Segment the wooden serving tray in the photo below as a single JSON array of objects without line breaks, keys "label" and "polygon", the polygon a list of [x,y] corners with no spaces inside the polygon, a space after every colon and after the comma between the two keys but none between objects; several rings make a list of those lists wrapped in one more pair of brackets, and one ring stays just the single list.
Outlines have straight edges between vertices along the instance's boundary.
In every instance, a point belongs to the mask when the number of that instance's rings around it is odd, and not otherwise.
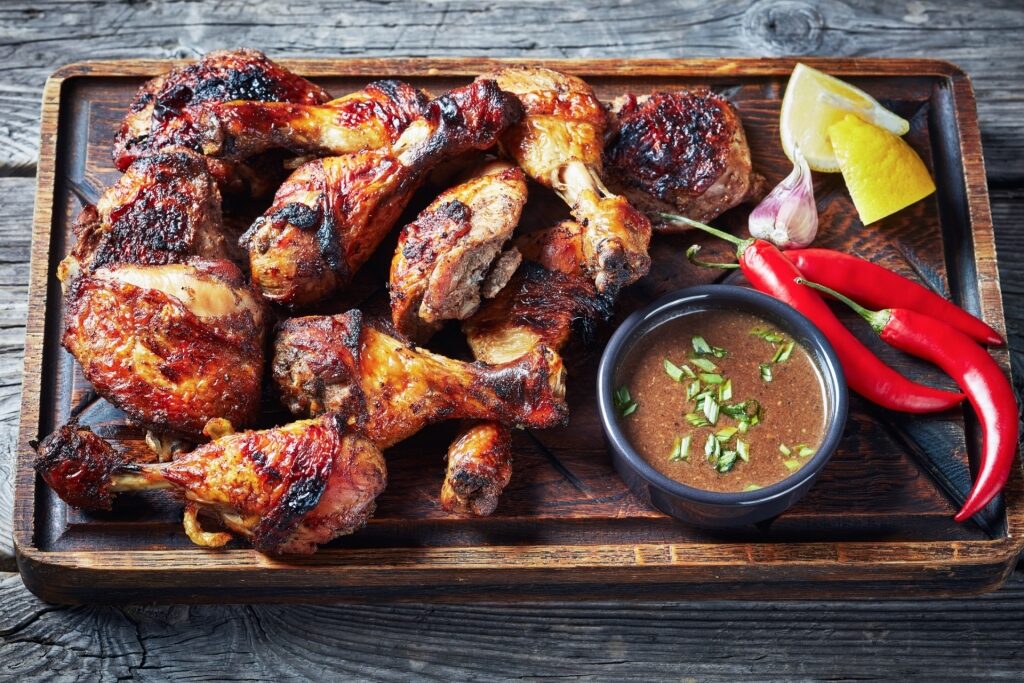
[{"label": "wooden serving tray", "polygon": [[[1024,544],[1024,491],[1020,467],[1015,468],[1002,499],[991,506],[980,523],[955,524],[951,518],[969,485],[968,454],[977,452],[978,428],[967,410],[913,418],[877,410],[855,397],[842,447],[804,501],[768,525],[724,532],[700,531],[675,522],[635,500],[612,470],[598,423],[593,386],[597,358],[612,324],[590,348],[566,350],[572,423],[561,430],[517,432],[514,478],[492,517],[466,520],[444,514],[437,502],[452,425],[428,429],[388,452],[390,483],[368,527],[305,558],[268,558],[236,542],[221,551],[196,548],[183,536],[180,509],[165,496],[123,498],[112,513],[91,516],[68,508],[34,475],[29,441],[50,432],[78,408],[97,432],[140,452],[141,433],[89,390],[73,360],[59,345],[63,302],[54,269],[69,248],[70,225],[83,200],[92,200],[117,177],[110,160],[113,130],[139,84],[176,64],[162,61],[108,61],[73,64],[57,71],[45,86],[36,210],[33,231],[30,299],[14,525],[19,567],[28,588],[47,600],[60,602],[354,600],[676,597],[680,598],[926,596],[976,593],[997,588],[1010,572]],[[939,193],[869,228],[861,227],[839,174],[815,174],[821,221],[818,245],[856,252],[940,289],[1002,331],[1004,326],[988,197],[973,92],[967,75],[948,63],[928,60],[818,60],[806,61],[863,87],[913,123],[907,138],[933,170]],[[534,62],[583,76],[606,101],[623,92],[705,86],[728,95],[741,112],[757,169],[774,185],[791,170],[778,142],[778,110],[793,60],[576,60]],[[338,95],[361,88],[370,79],[396,76],[438,93],[505,62],[476,59],[281,60]],[[652,274],[626,292],[618,304],[619,317],[666,291],[719,277],[687,265],[682,252],[695,241],[712,257],[728,258],[728,246],[699,235],[654,238]],[[391,252],[385,244],[345,305],[374,305]],[[862,324],[854,326],[884,357],[916,380],[949,386],[937,371],[879,345]],[[718,224],[740,230],[748,208],[724,215]],[[459,353],[457,334],[447,334],[431,347]],[[436,186],[414,202],[410,215],[423,206]],[[1005,351],[995,355],[1008,368]]]}]

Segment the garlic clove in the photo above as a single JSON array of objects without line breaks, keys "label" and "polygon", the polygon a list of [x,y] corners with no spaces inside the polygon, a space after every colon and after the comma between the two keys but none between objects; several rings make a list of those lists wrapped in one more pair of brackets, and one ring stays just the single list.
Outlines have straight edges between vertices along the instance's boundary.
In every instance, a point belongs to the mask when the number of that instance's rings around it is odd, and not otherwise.
[{"label": "garlic clove", "polygon": [[748,223],[749,230],[752,237],[769,241],[781,248],[801,248],[810,245],[816,236],[818,225],[818,217],[810,168],[798,147],[794,147],[794,167],[792,172],[770,192],[766,198],[751,212]]}]

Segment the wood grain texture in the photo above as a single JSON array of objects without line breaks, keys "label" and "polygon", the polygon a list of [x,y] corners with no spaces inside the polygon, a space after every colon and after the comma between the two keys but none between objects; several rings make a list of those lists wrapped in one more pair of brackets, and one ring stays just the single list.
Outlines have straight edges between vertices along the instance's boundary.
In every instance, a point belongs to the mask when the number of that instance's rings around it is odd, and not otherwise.
[{"label": "wood grain texture", "polygon": [[[966,600],[875,603],[658,602],[635,604],[476,606],[402,605],[396,606],[55,608],[36,599],[10,574],[0,579],[0,680],[191,680],[324,679],[339,670],[353,678],[387,680],[475,680],[558,677],[603,679],[808,680],[917,678],[923,680],[1016,680],[1020,674],[1024,576],[1020,571],[998,594]],[[818,53],[936,56],[963,64],[975,81],[992,190],[992,206],[1017,387],[1024,387],[1024,192],[1019,151],[1024,128],[1020,86],[1024,55],[1017,44],[1024,17],[1015,2],[828,3],[853,18],[824,26],[801,19],[816,2],[757,2],[762,29],[750,40],[734,29],[751,3],[609,3],[492,3],[474,12],[467,1],[425,4],[350,2],[290,4],[262,2],[93,3],[40,0],[0,4],[0,45],[5,61],[0,74],[0,175],[33,175],[40,94],[45,76],[58,64],[91,57],[187,57],[212,48],[248,44],[289,55],[460,54],[582,56],[704,56],[801,54],[808,25],[831,42]],[[27,260],[8,259],[11,239],[26,239],[34,179],[0,179],[0,264],[27,271]],[[27,277],[0,291],[0,315],[23,319]],[[19,378],[22,363],[18,350],[0,355],[0,376]],[[16,417],[4,413],[1,456],[13,454]],[[0,500],[10,502],[9,482],[0,478]],[[9,510],[0,504],[0,528],[10,528]],[[343,17],[353,17],[350,31],[335,27]],[[0,563],[13,560],[0,541]]]},{"label": "wood grain texture", "polygon": [[188,1],[123,3],[11,0],[0,7],[0,25],[7,27],[3,69],[0,73],[0,101],[8,113],[0,137],[0,159],[8,172],[29,173],[37,157],[35,120],[43,82],[55,65],[87,59],[192,57],[215,48],[255,44],[274,56],[414,56],[645,57],[760,56],[809,55],[926,57],[953,60],[973,76],[981,96],[981,111],[990,177],[1000,182],[1024,180],[1019,160],[1024,144],[1012,122],[1024,99],[1018,86],[1024,71],[1017,40],[1023,25],[1015,0],[987,2],[983,11],[957,0],[901,2],[838,2],[823,0],[723,0],[620,3],[614,0],[589,0],[583,3],[513,2],[482,3],[469,0],[426,2],[314,0],[282,7],[279,3],[226,0],[202,4]]}]

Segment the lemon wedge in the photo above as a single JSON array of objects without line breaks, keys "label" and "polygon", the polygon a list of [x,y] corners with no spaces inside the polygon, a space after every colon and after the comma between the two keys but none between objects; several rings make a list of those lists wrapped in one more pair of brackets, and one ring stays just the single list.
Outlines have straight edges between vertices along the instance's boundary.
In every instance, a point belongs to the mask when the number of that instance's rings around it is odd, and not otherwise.
[{"label": "lemon wedge", "polygon": [[935,192],[935,185],[923,161],[904,140],[888,131],[870,124],[853,115],[847,115],[829,127],[828,134],[847,187],[863,224],[867,225],[896,212]]},{"label": "lemon wedge", "polygon": [[811,169],[822,172],[836,172],[841,170],[827,132],[830,127],[851,113],[895,135],[902,136],[909,130],[909,122],[884,108],[869,95],[858,88],[798,62],[791,75],[782,102],[780,129],[783,149],[790,160],[794,161],[793,149],[798,145]]}]

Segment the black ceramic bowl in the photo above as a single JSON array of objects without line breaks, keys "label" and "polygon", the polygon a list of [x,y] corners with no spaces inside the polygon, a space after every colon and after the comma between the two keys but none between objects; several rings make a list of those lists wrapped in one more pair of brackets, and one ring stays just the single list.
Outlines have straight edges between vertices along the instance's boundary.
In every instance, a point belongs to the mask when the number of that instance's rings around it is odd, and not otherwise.
[{"label": "black ceramic bowl", "polygon": [[[616,470],[634,493],[663,512],[685,522],[701,527],[731,527],[751,524],[774,517],[788,508],[805,494],[836,449],[844,429],[848,408],[847,388],[839,360],[826,338],[805,316],[786,304],[749,288],[726,285],[711,285],[690,288],[667,295],[628,317],[613,335],[603,353],[598,372],[598,398],[601,421]],[[613,402],[613,391],[624,382],[618,373],[638,341],[654,329],[676,317],[699,311],[716,309],[737,310],[753,314],[786,333],[808,351],[825,385],[827,425],[822,444],[808,462],[785,479],[757,490],[744,492],[715,492],[691,487],[669,478],[657,471],[637,453],[620,428]]]}]

